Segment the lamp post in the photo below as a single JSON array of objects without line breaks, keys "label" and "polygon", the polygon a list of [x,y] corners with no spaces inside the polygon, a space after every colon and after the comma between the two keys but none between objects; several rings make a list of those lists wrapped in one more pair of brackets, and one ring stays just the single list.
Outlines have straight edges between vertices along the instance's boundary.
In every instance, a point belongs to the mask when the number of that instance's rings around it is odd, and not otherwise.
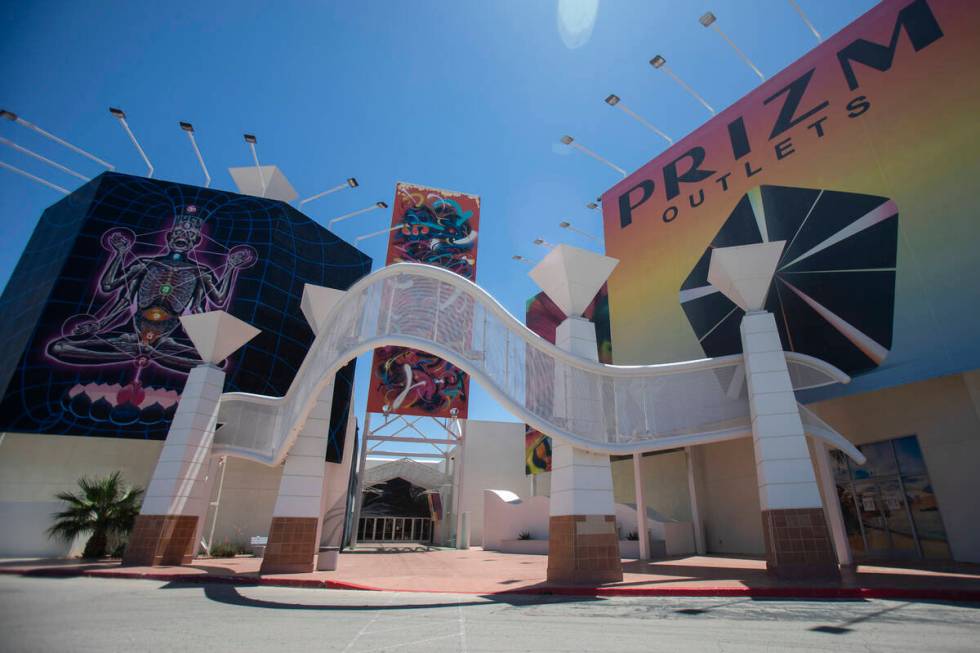
[{"label": "lamp post", "polygon": [[0,167],[50,188],[61,192],[66,195],[70,193],[67,189],[52,183],[42,178],[38,177],[19,168],[1,161],[0,162]]},{"label": "lamp post", "polygon": [[249,145],[250,149],[260,182],[261,188],[262,190],[261,197],[265,197],[267,189],[267,184],[264,177],[264,174],[258,160],[256,148],[257,139],[255,135],[246,133],[243,136],[244,141]]},{"label": "lamp post", "polygon": [[579,234],[596,242],[598,242],[599,238],[583,230],[577,228],[573,226],[570,222],[566,221],[559,222],[559,227]]},{"label": "lamp post", "polygon": [[656,69],[662,70],[672,78],[677,83],[700,103],[713,115],[717,112],[707,102],[707,101],[667,66],[666,60],[663,56],[658,54],[648,63]]},{"label": "lamp post", "polygon": [[623,177],[627,177],[627,172],[620,167],[612,163],[608,160],[589,149],[576,142],[572,136],[566,135],[560,139],[563,144],[573,147],[620,173]]},{"label": "lamp post", "polygon": [[818,42],[822,42],[822,37],[799,5],[795,0],[788,0],[789,3],[795,10],[798,13],[802,20],[814,35]]},{"label": "lamp post", "polygon": [[126,120],[126,115],[124,111],[118,108],[110,107],[109,111],[119,122],[148,168],[147,177],[152,179],[154,172],[154,168],[143,149],[130,128]]},{"label": "lamp post", "polygon": [[194,129],[191,123],[180,121],[179,124],[180,128],[187,134],[199,164],[205,176],[205,188],[209,188],[210,184],[212,180],[196,141],[194,133]]},{"label": "lamp post", "polygon": [[671,138],[651,123],[625,106],[620,97],[614,94],[610,94],[604,101],[610,106],[614,107],[622,111],[648,129],[652,131],[665,140],[670,144],[674,143],[673,139]]},{"label": "lamp post", "polygon": [[403,224],[399,224],[395,225],[388,228],[365,234],[356,237],[354,242],[359,242],[377,236],[386,234],[401,228]]},{"label": "lamp post", "polygon": [[384,209],[389,206],[383,201],[379,201],[369,206],[331,219],[328,223],[328,229],[331,229],[335,223],[349,219],[361,214],[377,209]]},{"label": "lamp post", "polygon": [[61,171],[87,182],[91,179],[71,169],[41,155],[6,138],[0,137],[0,143],[29,156]]},{"label": "lamp post", "polygon": [[729,44],[736,53],[753,71],[764,82],[766,77],[741,49],[723,32],[717,24],[717,17],[710,11],[703,14],[698,21],[705,27],[711,27]]},{"label": "lamp post", "polygon": [[344,189],[347,188],[355,188],[359,186],[358,181],[353,176],[344,182],[312,196],[300,201],[298,206],[301,206],[307,203]]},{"label": "lamp post", "polygon": [[13,112],[5,109],[0,109],[0,117],[4,118],[22,126],[32,130],[46,138],[91,160],[96,162],[110,170],[115,170],[114,166],[106,161],[56,136],[19,116]]}]

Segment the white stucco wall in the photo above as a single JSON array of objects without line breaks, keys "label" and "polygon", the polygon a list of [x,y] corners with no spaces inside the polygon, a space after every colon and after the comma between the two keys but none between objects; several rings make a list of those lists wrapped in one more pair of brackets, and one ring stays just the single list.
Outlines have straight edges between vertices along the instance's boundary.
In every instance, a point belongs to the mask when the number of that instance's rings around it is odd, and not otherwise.
[{"label": "white stucco wall", "polygon": [[52,523],[51,513],[61,509],[63,504],[54,498],[56,492],[77,490],[77,480],[84,476],[101,476],[117,470],[121,471],[127,483],[145,488],[149,482],[163,443],[158,441],[31,434],[4,433],[0,446],[0,525],[0,556],[58,556],[68,554],[69,547],[65,544],[48,538],[44,532]]}]

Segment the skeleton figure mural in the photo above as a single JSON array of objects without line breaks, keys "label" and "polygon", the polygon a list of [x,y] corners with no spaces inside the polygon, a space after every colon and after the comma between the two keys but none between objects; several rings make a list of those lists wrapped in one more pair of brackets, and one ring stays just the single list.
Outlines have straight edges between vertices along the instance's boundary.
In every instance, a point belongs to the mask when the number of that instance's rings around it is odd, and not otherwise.
[{"label": "skeleton figure mural", "polygon": [[[77,386],[69,392],[73,397],[83,392],[91,398],[108,394],[110,403],[140,406],[154,389],[144,389],[140,382],[140,372],[152,364],[182,375],[201,362],[192,344],[184,334],[179,321],[181,315],[225,308],[232,293],[239,271],[254,264],[258,258],[252,246],[240,245],[219,253],[205,246],[204,220],[197,215],[197,206],[189,205],[178,212],[165,236],[165,242],[150,244],[125,228],[112,229],[103,235],[102,246],[108,253],[108,260],[100,274],[89,312],[72,316],[63,323],[61,336],[48,341],[46,355],[59,363],[75,367],[104,366],[132,366],[132,378],[127,385],[99,386]],[[154,397],[172,405],[177,400],[176,393],[168,391],[173,397]],[[134,251],[137,247],[149,245],[155,249],[142,253]],[[207,263],[217,255],[223,259],[222,264]]]}]

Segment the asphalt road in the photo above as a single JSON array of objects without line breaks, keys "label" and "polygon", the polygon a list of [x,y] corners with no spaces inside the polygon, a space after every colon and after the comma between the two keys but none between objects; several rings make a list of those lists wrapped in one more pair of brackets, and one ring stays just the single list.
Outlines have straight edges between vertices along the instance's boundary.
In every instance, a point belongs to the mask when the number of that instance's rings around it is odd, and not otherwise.
[{"label": "asphalt road", "polygon": [[980,651],[980,604],[884,601],[780,601],[743,598],[566,598],[519,596],[490,598],[462,595],[167,584],[153,581],[83,578],[55,579],[2,576],[0,580],[0,651],[194,651],[246,653],[254,651],[435,652],[452,651],[849,651]]}]

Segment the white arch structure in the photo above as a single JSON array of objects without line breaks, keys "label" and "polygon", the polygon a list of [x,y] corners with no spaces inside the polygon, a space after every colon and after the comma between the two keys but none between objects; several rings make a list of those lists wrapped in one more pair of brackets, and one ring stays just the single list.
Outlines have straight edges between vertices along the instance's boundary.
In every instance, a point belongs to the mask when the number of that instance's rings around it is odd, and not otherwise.
[{"label": "white arch structure", "polygon": [[[681,447],[751,436],[752,431],[742,355],[647,366],[618,366],[595,363],[565,352],[530,331],[479,286],[447,270],[426,265],[405,263],[388,266],[357,281],[338,301],[315,328],[317,336],[285,397],[230,393],[221,396],[218,421],[225,425],[214,435],[214,454],[238,456],[273,466],[282,462],[309,418],[314,420],[318,401],[329,400],[335,373],[352,358],[379,347],[395,345],[420,349],[444,359],[465,371],[514,416],[544,433],[579,448],[595,452],[625,454]],[[844,372],[825,362],[799,353],[785,352],[795,391],[851,380]],[[847,440],[801,404],[800,411],[806,433],[842,451],[860,463],[865,457]],[[566,401],[566,397],[592,397],[592,402]]]}]

